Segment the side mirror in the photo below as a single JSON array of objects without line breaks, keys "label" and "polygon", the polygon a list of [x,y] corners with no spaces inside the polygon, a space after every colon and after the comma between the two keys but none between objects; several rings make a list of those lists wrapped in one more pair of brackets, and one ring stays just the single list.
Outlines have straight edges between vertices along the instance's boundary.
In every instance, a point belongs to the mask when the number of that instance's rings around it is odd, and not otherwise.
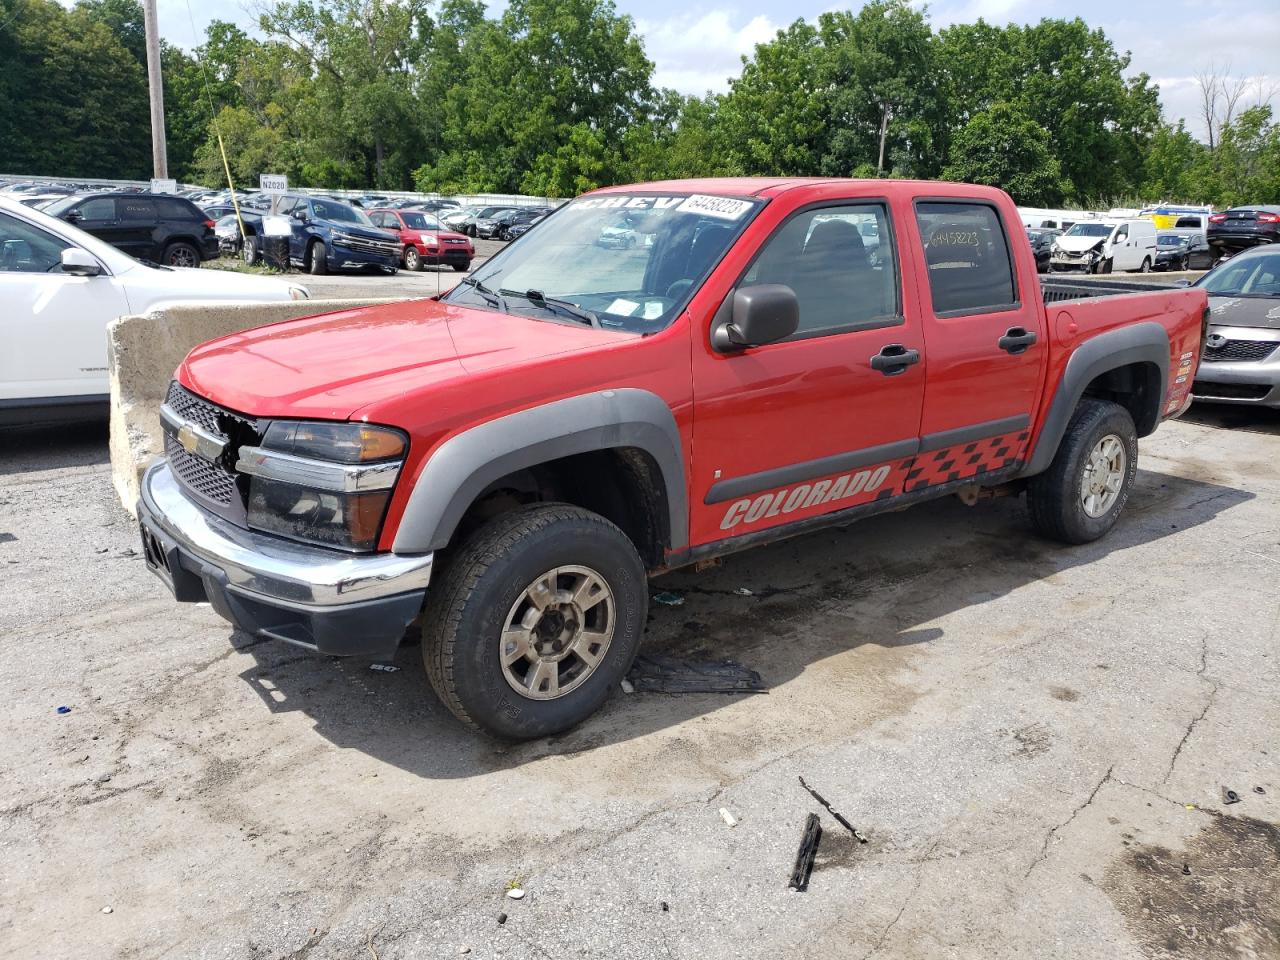
[{"label": "side mirror", "polygon": [[779,341],[789,336],[797,330],[799,325],[799,304],[794,289],[782,284],[760,284],[740,288],[735,291],[729,303],[729,317],[718,316],[716,325],[712,332],[712,345],[718,352],[729,352]]},{"label": "side mirror", "polygon": [[1192,285],[1192,281],[1183,277],[1175,282],[1175,286],[1180,287],[1189,287]]},{"label": "side mirror", "polygon": [[62,251],[60,259],[63,273],[75,276],[92,277],[101,274],[101,266],[97,260],[85,250],[77,247],[70,247]]},{"label": "side mirror", "polygon": [[292,218],[301,222],[305,222],[308,218],[307,213],[305,209],[300,208],[292,211],[291,216]]},{"label": "side mirror", "polygon": [[83,220],[83,215],[78,211],[71,211],[63,216],[64,221],[70,223],[77,223]]}]

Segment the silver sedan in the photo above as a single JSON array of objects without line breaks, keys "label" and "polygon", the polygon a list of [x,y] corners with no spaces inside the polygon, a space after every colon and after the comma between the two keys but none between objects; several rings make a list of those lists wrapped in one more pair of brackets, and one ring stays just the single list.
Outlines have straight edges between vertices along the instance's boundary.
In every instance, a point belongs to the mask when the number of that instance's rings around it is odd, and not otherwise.
[{"label": "silver sedan", "polygon": [[1194,399],[1224,403],[1249,404],[1280,408],[1280,245],[1273,247],[1258,247],[1236,255],[1201,278],[1195,285],[1209,293],[1210,319],[1207,337],[1193,386]]}]

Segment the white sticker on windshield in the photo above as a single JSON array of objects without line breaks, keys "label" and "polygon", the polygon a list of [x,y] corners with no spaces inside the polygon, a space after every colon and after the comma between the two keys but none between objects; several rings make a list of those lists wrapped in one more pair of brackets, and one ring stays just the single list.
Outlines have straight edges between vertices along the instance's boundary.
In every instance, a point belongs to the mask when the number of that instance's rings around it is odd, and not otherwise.
[{"label": "white sticker on windshield", "polygon": [[731,198],[702,195],[691,195],[675,209],[681,212],[692,213],[728,220],[738,220],[751,209],[752,204],[747,201]]},{"label": "white sticker on windshield", "polygon": [[658,301],[654,300],[645,302],[642,315],[643,319],[656,319],[661,317],[665,311],[665,307],[662,301]]},{"label": "white sticker on windshield", "polygon": [[633,315],[640,305],[636,302],[620,298],[614,300],[606,309],[607,313],[623,316],[629,316]]}]

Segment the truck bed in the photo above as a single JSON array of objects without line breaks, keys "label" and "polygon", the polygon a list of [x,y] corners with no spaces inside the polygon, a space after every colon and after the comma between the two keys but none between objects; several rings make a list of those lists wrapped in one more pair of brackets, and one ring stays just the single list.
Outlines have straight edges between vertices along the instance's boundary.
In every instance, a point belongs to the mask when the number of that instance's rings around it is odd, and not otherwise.
[{"label": "truck bed", "polygon": [[1045,279],[1041,278],[1042,300],[1046,305],[1074,300],[1138,293],[1164,292],[1185,289],[1165,284],[1136,281],[1108,280],[1101,281],[1054,279]]}]

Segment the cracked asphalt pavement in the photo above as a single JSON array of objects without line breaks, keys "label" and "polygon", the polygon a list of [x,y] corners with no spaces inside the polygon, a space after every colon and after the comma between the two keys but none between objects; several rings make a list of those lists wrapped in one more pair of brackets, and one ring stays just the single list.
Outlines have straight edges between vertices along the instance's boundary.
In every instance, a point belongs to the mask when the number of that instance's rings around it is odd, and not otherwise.
[{"label": "cracked asphalt pavement", "polygon": [[[672,573],[653,585],[684,597],[682,606],[653,606],[647,648],[688,657],[729,656],[760,671],[770,691],[752,696],[616,694],[598,716],[564,737],[511,747],[463,731],[427,689],[417,647],[403,647],[390,673],[235,634],[206,607],[176,606],[143,567],[133,526],[111,495],[102,427],[0,433],[0,630],[9,656],[0,677],[0,955],[45,958],[482,958],[1189,958],[1280,957],[1280,415],[1200,408],[1144,441],[1136,489],[1119,527],[1101,543],[1068,549],[1033,538],[1016,497],[965,507],[953,499],[744,553],[709,571]],[[819,812],[825,830],[808,892],[785,889],[806,814]],[[858,844],[798,785],[801,775],[869,839]]]}]

